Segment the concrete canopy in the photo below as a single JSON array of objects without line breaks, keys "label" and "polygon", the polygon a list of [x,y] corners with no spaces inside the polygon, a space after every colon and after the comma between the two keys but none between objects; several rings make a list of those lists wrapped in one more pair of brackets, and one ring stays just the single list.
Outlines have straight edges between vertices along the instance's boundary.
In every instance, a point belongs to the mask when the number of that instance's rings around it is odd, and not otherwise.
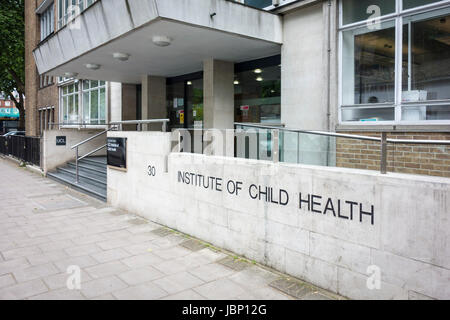
[{"label": "concrete canopy", "polygon": [[[39,73],[62,77],[67,73],[78,73],[77,78],[113,81],[128,83],[140,83],[142,74],[168,77],[202,70],[202,62],[209,58],[235,62],[239,62],[279,54],[282,41],[282,28],[281,17],[268,12],[244,6],[235,2],[222,0],[110,0],[97,2],[39,46],[33,51]],[[168,47],[159,47],[152,42],[153,36],[165,36],[172,40]],[[129,60],[123,62],[113,58],[115,52],[130,54]],[[99,64],[101,69],[93,70],[86,68],[86,64]]]}]

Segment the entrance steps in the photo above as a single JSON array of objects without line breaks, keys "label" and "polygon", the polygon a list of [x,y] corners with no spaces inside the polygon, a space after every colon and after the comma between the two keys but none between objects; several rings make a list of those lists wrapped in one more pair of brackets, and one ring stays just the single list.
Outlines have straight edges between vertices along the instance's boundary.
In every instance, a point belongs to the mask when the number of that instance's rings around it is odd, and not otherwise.
[{"label": "entrance steps", "polygon": [[107,164],[106,157],[89,157],[79,161],[78,165],[79,169],[79,184],[76,183],[76,166],[75,162],[70,162],[63,166],[59,167],[54,172],[48,172],[47,176],[53,179],[77,190],[97,198],[105,202],[107,198]]}]

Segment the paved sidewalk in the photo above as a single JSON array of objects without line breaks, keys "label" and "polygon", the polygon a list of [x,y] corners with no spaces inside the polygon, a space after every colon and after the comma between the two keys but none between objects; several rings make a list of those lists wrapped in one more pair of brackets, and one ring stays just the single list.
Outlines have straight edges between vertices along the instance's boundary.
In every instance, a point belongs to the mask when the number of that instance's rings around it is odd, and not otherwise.
[{"label": "paved sidewalk", "polygon": [[[16,163],[0,158],[0,176],[2,183],[2,190],[0,194],[0,299],[220,299],[336,299],[336,296],[304,283],[230,255],[189,237],[112,207],[20,167]],[[67,285],[68,279],[74,279],[78,267],[81,272],[80,289],[70,290]]]}]

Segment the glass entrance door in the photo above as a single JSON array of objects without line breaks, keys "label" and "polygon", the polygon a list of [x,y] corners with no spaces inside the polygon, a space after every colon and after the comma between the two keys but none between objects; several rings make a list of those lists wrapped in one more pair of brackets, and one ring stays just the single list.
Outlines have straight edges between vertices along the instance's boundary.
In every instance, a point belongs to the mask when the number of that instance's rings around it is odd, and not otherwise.
[{"label": "glass entrance door", "polygon": [[187,128],[203,129],[203,79],[199,79],[195,80],[190,80],[186,82],[186,91],[187,113]]},{"label": "glass entrance door", "polygon": [[195,73],[197,74],[186,75],[168,79],[167,82],[167,102],[168,116],[170,120],[170,125],[171,129],[179,128],[196,129],[203,129],[203,84],[202,73]]}]

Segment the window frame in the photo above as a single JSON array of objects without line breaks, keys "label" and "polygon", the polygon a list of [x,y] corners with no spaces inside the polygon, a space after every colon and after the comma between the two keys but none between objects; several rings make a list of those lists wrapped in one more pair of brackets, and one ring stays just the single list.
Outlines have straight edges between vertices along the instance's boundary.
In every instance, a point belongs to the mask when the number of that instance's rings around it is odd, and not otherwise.
[{"label": "window frame", "polygon": [[[99,0],[59,0],[58,0],[58,4],[57,13],[58,14],[57,27],[58,30],[64,27],[70,21],[75,18],[85,10],[91,6],[96,2]],[[73,16],[69,15],[67,11],[66,5],[66,1],[67,1],[69,7],[71,6],[78,5],[80,8],[79,12],[75,13],[75,15]],[[68,19],[71,18],[70,20]]]},{"label": "window frame", "polygon": [[[64,123],[64,107],[63,98],[69,95],[63,93],[64,88],[76,83],[77,79],[72,78],[59,83],[59,118],[61,123],[59,126],[61,130],[65,128],[70,129],[90,128],[88,129],[103,129],[108,127],[109,111],[109,86],[107,81],[103,81],[104,85],[94,88],[84,89],[84,81],[92,81],[90,80],[86,80],[78,79],[78,89],[77,93],[78,99],[78,119],[77,124]],[[84,116],[85,108],[84,104],[83,93],[87,91],[93,91],[97,89],[99,92],[104,88],[105,90],[105,124],[85,124],[81,125],[78,123],[84,123]],[[90,113],[90,101],[88,108]],[[100,101],[100,93],[99,95],[99,103]],[[99,113],[100,115],[100,108]],[[67,107],[68,110],[68,104]]]},{"label": "window frame", "polygon": [[52,2],[40,15],[39,13],[40,33],[40,41],[42,42],[55,32],[55,19],[54,6],[54,2]]},{"label": "window frame", "polygon": [[[398,125],[413,125],[417,126],[430,125],[446,125],[450,124],[450,120],[424,120],[414,121],[402,120],[402,108],[420,105],[424,106],[449,105],[450,109],[450,99],[413,102],[402,102],[402,84],[403,41],[403,19],[416,15],[434,11],[440,9],[450,9],[450,0],[443,0],[438,2],[403,10],[403,0],[396,0],[396,11],[392,13],[380,17],[380,23],[394,21],[395,29],[395,78],[394,103],[366,104],[357,104],[349,105],[343,104],[343,81],[344,77],[343,66],[343,54],[344,50],[343,43],[343,35],[345,31],[357,29],[366,26],[368,20],[364,20],[344,25],[343,24],[343,2],[346,0],[339,0],[338,11],[339,18],[338,29],[338,48],[339,52],[338,67],[338,122],[340,125],[359,126],[375,126]],[[342,116],[344,109],[364,108],[394,108],[395,117],[393,121],[377,121],[369,122],[361,121],[343,121]]]}]

